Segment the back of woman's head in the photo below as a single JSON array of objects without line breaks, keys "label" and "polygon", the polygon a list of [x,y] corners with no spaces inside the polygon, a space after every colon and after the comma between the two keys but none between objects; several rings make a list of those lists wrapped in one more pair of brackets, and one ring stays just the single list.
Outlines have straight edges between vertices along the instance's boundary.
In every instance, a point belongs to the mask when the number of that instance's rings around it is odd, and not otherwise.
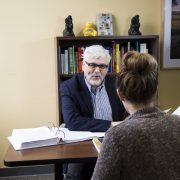
[{"label": "back of woman's head", "polygon": [[145,53],[141,53],[134,51],[130,51],[124,55],[122,62],[122,69],[117,78],[116,85],[116,87],[119,93],[132,103],[137,104],[145,104],[150,102],[153,98],[156,93],[157,89],[158,81],[158,68],[157,61],[150,55]]}]

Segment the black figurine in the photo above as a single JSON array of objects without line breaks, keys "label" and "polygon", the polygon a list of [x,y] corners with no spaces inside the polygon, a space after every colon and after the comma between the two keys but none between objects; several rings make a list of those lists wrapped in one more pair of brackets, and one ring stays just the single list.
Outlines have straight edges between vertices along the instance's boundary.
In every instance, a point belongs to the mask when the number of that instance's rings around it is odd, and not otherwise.
[{"label": "black figurine", "polygon": [[65,20],[65,28],[63,32],[63,36],[75,36],[73,30],[73,26],[72,17],[70,14]]},{"label": "black figurine", "polygon": [[137,15],[133,17],[132,16],[131,23],[130,27],[128,31],[128,35],[141,35],[141,32],[139,31],[140,25],[139,19],[139,15]]}]

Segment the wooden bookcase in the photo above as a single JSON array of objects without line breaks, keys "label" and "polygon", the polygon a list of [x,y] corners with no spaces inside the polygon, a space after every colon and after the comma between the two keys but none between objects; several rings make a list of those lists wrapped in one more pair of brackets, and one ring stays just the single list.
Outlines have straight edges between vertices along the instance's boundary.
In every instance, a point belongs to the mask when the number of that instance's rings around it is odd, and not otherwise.
[{"label": "wooden bookcase", "polygon": [[133,47],[135,43],[138,42],[139,44],[146,43],[147,47],[149,53],[155,57],[158,61],[159,49],[159,36],[157,35],[144,35],[142,36],[107,36],[87,37],[80,37],[82,36],[76,37],[58,37],[56,38],[57,42],[57,68],[58,86],[58,90],[59,110],[59,121],[60,125],[63,122],[61,112],[61,107],[60,90],[60,86],[61,82],[66,80],[72,77],[73,74],[62,74],[62,70],[61,63],[62,65],[61,58],[61,54],[63,50],[73,46],[74,50],[75,49],[79,47],[86,47],[95,44],[99,44],[105,46],[111,46],[112,48],[113,43],[117,43],[121,45],[125,45],[125,46],[130,42]]}]

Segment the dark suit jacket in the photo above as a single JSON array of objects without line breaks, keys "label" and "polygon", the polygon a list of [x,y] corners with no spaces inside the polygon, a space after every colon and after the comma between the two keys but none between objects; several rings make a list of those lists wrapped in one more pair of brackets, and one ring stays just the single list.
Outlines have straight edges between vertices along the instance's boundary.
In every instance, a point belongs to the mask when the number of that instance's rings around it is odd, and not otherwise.
[{"label": "dark suit jacket", "polygon": [[[63,118],[67,128],[70,130],[81,131],[94,131],[98,132],[105,131],[110,127],[111,121],[104,120],[100,119],[94,119],[93,115],[93,106],[91,100],[91,95],[87,86],[84,79],[84,73],[80,74],[76,74],[70,79],[62,83],[60,88],[61,92],[61,101]],[[117,95],[115,87],[115,76],[107,74],[105,80],[105,85],[106,89],[110,102],[111,108],[112,106],[112,111],[113,121],[119,121],[123,120],[125,111],[124,108]]]}]

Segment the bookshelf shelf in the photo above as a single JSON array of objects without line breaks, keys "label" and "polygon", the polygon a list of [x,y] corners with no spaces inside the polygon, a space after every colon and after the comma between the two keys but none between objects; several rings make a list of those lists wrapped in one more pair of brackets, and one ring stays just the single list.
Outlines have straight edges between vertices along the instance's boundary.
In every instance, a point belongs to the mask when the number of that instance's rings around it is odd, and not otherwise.
[{"label": "bookshelf shelf", "polygon": [[[112,54],[113,44],[119,44],[120,47],[125,47],[125,53],[127,50],[126,48],[128,43],[130,43],[132,47],[131,48],[135,50],[136,50],[137,45],[134,45],[138,43],[138,47],[140,48],[140,44],[146,44],[149,53],[155,57],[158,61],[159,49],[159,36],[157,35],[145,35],[141,36],[139,35],[137,36],[106,36],[86,37],[82,36],[74,37],[56,37],[57,45],[57,67],[58,83],[58,87],[59,109],[59,121],[61,124],[62,120],[61,110],[60,91],[60,84],[64,81],[72,77],[74,73],[78,73],[79,71],[78,64],[80,60],[78,59],[81,55],[83,52],[83,49],[81,49],[82,51],[80,55],[79,52],[81,51],[78,48],[84,48],[91,45],[95,44],[99,44],[105,47],[109,46],[110,47],[112,51],[111,50],[112,63],[113,61],[114,55]],[[68,68],[63,64],[68,64],[69,66]],[[114,69],[113,69],[111,73],[116,73]],[[75,63],[73,65],[73,67],[71,63]],[[71,67],[71,70],[67,69]],[[69,57],[69,53],[70,55],[72,57]],[[71,59],[70,61],[67,59]]]}]

